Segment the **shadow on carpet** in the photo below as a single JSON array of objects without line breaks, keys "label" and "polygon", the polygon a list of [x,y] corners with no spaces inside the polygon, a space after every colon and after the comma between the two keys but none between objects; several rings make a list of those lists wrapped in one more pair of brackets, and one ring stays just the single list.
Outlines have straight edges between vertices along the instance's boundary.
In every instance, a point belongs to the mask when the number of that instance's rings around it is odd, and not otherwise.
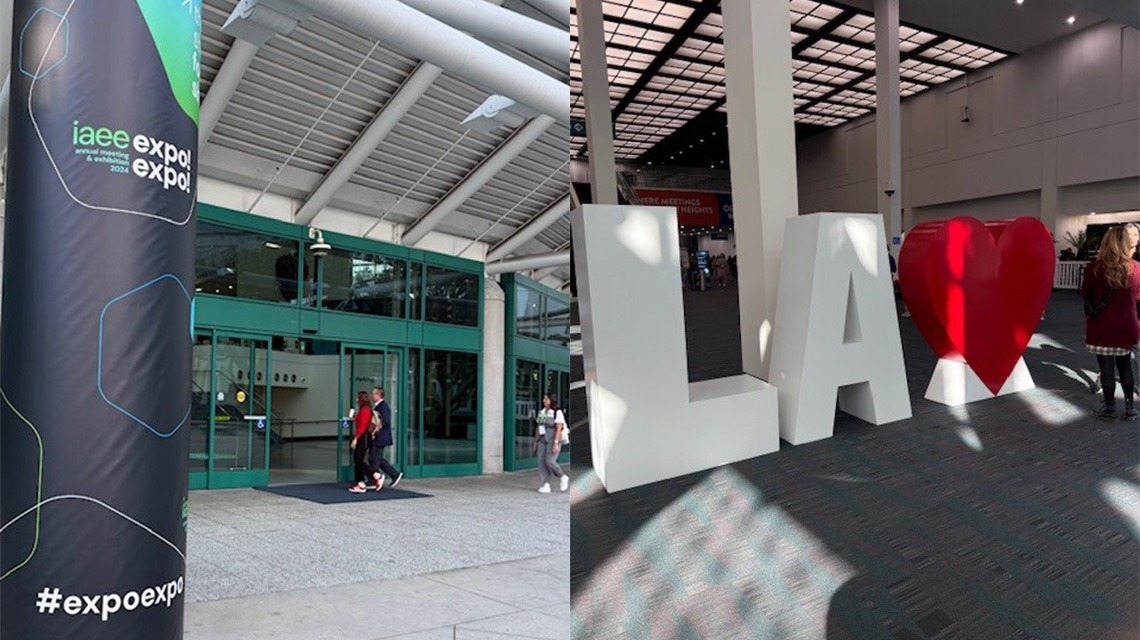
[{"label": "shadow on carpet", "polygon": [[258,490],[326,505],[370,501],[394,500],[432,497],[431,495],[395,488],[386,488],[378,492],[371,489],[363,493],[355,493],[348,491],[348,483],[317,483],[313,484],[281,485],[257,488]]}]

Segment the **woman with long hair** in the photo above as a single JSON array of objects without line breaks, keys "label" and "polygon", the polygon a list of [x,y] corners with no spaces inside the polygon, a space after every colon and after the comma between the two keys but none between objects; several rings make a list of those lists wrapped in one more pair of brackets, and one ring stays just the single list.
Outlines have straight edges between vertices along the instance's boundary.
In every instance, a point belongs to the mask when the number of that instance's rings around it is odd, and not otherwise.
[{"label": "woman with long hair", "polygon": [[1132,351],[1140,340],[1140,316],[1137,311],[1140,300],[1140,264],[1131,259],[1136,247],[1131,233],[1123,227],[1115,227],[1108,230],[1102,240],[1096,259],[1086,267],[1081,290],[1086,312],[1086,344],[1089,351],[1098,357],[1104,405],[1096,414],[1101,419],[1114,420],[1117,414],[1115,400],[1117,373],[1125,395],[1124,419],[1135,419],[1137,415],[1134,402],[1136,383],[1131,363]]},{"label": "woman with long hair", "polygon": [[[1133,261],[1140,262],[1140,222],[1133,222],[1125,225],[1125,240],[1127,245],[1132,247],[1133,251],[1132,256]],[[1132,359],[1133,375],[1136,384],[1135,389],[1136,396],[1140,396],[1140,342],[1133,349]],[[1140,302],[1137,302],[1137,309],[1138,315],[1140,315]]]},{"label": "woman with long hair", "polygon": [[558,407],[557,401],[552,393],[546,393],[543,397],[543,408],[539,413],[536,428],[537,435],[536,442],[536,451],[538,458],[538,468],[542,484],[538,491],[542,493],[551,493],[550,480],[551,476],[560,478],[560,490],[564,492],[568,489],[569,478],[561,469],[557,462],[557,458],[560,452],[563,440],[563,434],[567,428],[564,414]]},{"label": "woman with long hair", "polygon": [[367,482],[370,478],[377,483],[377,492],[382,486],[382,476],[372,465],[369,459],[369,453],[374,436],[374,432],[371,406],[369,396],[365,391],[358,391],[356,401],[357,406],[354,418],[355,430],[351,445],[353,456],[355,476],[355,483],[349,487],[349,491],[356,493],[364,493],[367,489]]}]

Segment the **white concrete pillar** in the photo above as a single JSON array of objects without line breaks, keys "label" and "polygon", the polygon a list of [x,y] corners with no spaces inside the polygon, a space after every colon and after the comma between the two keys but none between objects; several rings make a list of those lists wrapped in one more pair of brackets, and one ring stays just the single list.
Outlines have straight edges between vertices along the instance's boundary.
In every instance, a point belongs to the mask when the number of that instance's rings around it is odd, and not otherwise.
[{"label": "white concrete pillar", "polygon": [[893,253],[897,254],[899,247],[894,244],[893,239],[902,233],[901,126],[899,35],[899,0],[875,0],[876,105],[877,200],[879,213],[883,216],[885,229]]},{"label": "white concrete pillar", "polygon": [[1054,251],[1056,256],[1067,245],[1063,238],[1063,233],[1059,228],[1058,222],[1063,215],[1062,211],[1057,174],[1057,137],[1045,137],[1042,142],[1042,181],[1040,195],[1040,219],[1053,235],[1055,240]]},{"label": "white concrete pillar", "polygon": [[787,3],[744,0],[723,0],[729,150],[739,277],[740,317],[744,373],[766,379],[770,354],[769,344],[774,321],[785,220],[798,214],[798,206],[790,36]]},{"label": "white concrete pillar", "polygon": [[482,441],[482,465],[484,474],[497,474],[503,472],[503,440],[505,395],[505,294],[498,282],[486,277],[484,288],[482,395],[483,436]]},{"label": "white concrete pillar", "polygon": [[608,74],[606,59],[603,5],[602,0],[577,0],[578,31],[583,88],[586,109],[587,147],[592,198],[595,204],[618,204],[616,169],[613,146],[613,126],[610,105]]}]

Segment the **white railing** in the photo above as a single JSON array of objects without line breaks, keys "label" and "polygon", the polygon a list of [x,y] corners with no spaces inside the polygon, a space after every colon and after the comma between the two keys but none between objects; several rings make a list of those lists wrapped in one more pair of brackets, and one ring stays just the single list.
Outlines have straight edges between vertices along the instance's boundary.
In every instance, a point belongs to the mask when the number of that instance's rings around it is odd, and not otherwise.
[{"label": "white railing", "polygon": [[1080,288],[1082,282],[1084,270],[1089,261],[1065,261],[1059,260],[1056,266],[1054,288],[1059,289],[1076,290]]}]

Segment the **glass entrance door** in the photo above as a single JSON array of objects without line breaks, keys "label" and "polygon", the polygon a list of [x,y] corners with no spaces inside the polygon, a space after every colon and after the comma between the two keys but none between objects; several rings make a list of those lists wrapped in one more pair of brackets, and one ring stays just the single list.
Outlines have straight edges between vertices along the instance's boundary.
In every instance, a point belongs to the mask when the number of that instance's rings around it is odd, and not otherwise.
[{"label": "glass entrance door", "polygon": [[[569,428],[572,419],[569,413],[570,370],[548,365],[546,369],[546,390],[553,395],[567,422],[566,428]],[[558,460],[562,464],[570,462],[570,445],[563,445]]]},{"label": "glass entrance door", "polygon": [[267,485],[269,481],[268,450],[271,414],[271,385],[267,384],[271,358],[268,339],[217,334],[213,340],[213,372],[210,399],[211,404],[207,483],[209,488],[225,488]]},{"label": "glass entrance door", "polygon": [[406,456],[405,447],[400,444],[407,442],[403,435],[406,429],[403,408],[404,391],[401,377],[403,349],[376,347],[358,347],[350,345],[342,345],[341,397],[343,422],[346,426],[340,430],[338,437],[339,476],[342,481],[351,481],[353,477],[353,460],[350,446],[355,428],[354,423],[348,418],[350,409],[356,410],[357,392],[364,391],[371,404],[371,393],[374,386],[385,389],[385,398],[392,412],[393,446],[385,450],[385,457],[399,470],[404,471]]}]

